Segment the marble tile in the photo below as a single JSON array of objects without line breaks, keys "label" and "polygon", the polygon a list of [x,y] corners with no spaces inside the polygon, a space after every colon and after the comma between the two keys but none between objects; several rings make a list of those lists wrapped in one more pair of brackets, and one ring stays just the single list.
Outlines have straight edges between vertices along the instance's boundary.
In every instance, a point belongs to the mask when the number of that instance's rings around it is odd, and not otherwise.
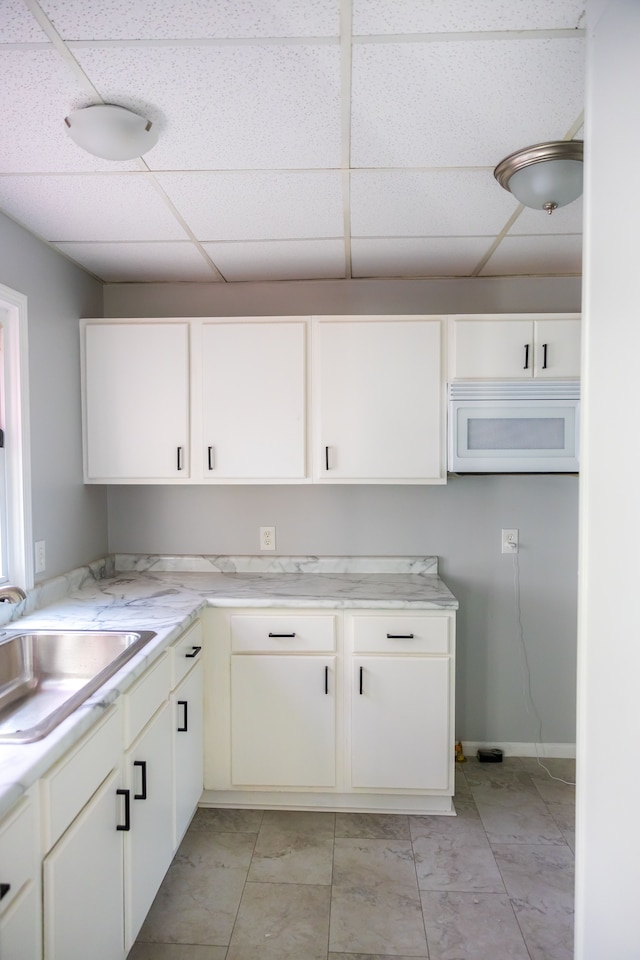
[{"label": "marble tile", "polygon": [[321,884],[330,884],[332,878],[335,813],[305,811],[265,811],[248,877],[249,881],[262,882]]},{"label": "marble tile", "polygon": [[502,777],[488,775],[479,777],[475,776],[468,780],[472,797],[475,801],[496,802],[504,806],[518,806],[523,803],[540,800],[540,796],[531,777],[527,774],[521,772]]},{"label": "marble tile", "polygon": [[190,825],[189,830],[207,829],[213,832],[224,833],[252,833],[257,835],[262,823],[263,815],[263,810],[252,810],[202,807],[198,809]]},{"label": "marble tile", "polygon": [[575,804],[575,786],[544,776],[538,776],[532,775],[532,781],[540,797],[546,802]]},{"label": "marble tile", "polygon": [[227,956],[227,960],[326,960],[330,909],[330,887],[324,886],[266,883],[247,883],[242,899]]},{"label": "marble tile", "polygon": [[137,942],[129,953],[126,960],[225,960],[228,948],[219,946],[210,946],[187,944],[169,944]]},{"label": "marble tile", "polygon": [[574,885],[574,857],[568,846],[520,845],[496,845],[494,852],[521,929],[533,960],[569,960],[573,957]]},{"label": "marble tile", "polygon": [[520,759],[522,769],[535,778],[539,776],[545,778],[549,777],[547,773],[544,769],[545,766],[552,775],[575,783],[576,777],[576,760],[572,758],[549,758],[541,757],[539,763],[537,757],[526,757]]},{"label": "marble tile", "polygon": [[433,890],[466,892],[477,891],[487,893],[505,893],[505,888],[491,849],[483,834],[483,842],[479,844],[463,840],[446,840],[423,837],[417,838],[413,843],[418,884],[420,890]]},{"label": "marble tile", "polygon": [[549,812],[558,826],[570,849],[575,852],[575,805],[567,803],[555,803],[551,802],[546,805]]},{"label": "marble tile", "polygon": [[517,806],[509,804],[503,805],[497,802],[485,803],[478,800],[477,807],[489,841],[492,846],[497,843],[517,843],[564,844],[564,837],[544,803],[538,798],[537,802],[531,801],[524,802]]},{"label": "marble tile", "polygon": [[508,897],[504,894],[461,893],[445,892],[422,892],[421,897],[429,950],[429,960],[531,960]]},{"label": "marble tile", "polygon": [[411,842],[379,839],[364,839],[336,838],[335,843],[333,881],[334,887],[373,887],[386,885],[407,887],[417,889],[417,882]]},{"label": "marble tile", "polygon": [[413,885],[388,884],[375,886],[358,885],[348,886],[334,886],[332,893],[329,950],[342,955],[349,953],[394,956],[428,957],[419,893],[414,881]]},{"label": "marble tile", "polygon": [[255,840],[254,836],[243,834],[214,834],[202,829],[189,829],[163,882],[140,932],[139,939],[148,942],[228,945],[246,880]]},{"label": "marble tile", "polygon": [[386,838],[404,840],[410,839],[409,818],[405,815],[382,814],[336,813],[335,836],[342,838],[359,838],[382,839]]},{"label": "marble tile", "polygon": [[[384,955],[379,954],[346,953],[340,952],[340,953],[329,952],[327,960],[388,960],[389,954]],[[405,956],[402,957],[394,955],[394,960],[414,960],[414,958]]]},{"label": "marble tile", "polygon": [[476,808],[475,804],[457,804],[458,813],[457,817],[429,816],[411,816],[410,821],[411,838],[414,842],[420,838],[470,844],[488,847],[488,841],[484,827]]}]

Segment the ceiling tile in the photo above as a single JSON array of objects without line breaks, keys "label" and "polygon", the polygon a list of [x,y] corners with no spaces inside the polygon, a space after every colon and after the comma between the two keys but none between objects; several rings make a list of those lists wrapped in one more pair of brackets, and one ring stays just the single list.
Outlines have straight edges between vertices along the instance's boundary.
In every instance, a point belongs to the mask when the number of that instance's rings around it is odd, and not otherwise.
[{"label": "ceiling tile", "polygon": [[154,169],[266,169],[340,166],[341,152],[340,73],[339,46],[335,45],[269,45],[119,48],[76,48],[76,56],[106,100],[140,110],[160,126],[160,141],[144,159]]},{"label": "ceiling tile", "polygon": [[129,243],[94,243],[60,242],[56,247],[106,282],[160,282],[183,281],[215,281],[220,279],[216,273],[191,242]]},{"label": "ceiling tile", "polygon": [[353,47],[352,165],[358,167],[493,166],[508,154],[531,143],[563,137],[582,109],[584,93],[584,45],[581,39],[522,39],[455,42],[364,44]]},{"label": "ceiling tile", "polygon": [[13,50],[5,48],[2,52],[3,67],[0,88],[0,112],[5,130],[11,131],[11,135],[3,137],[0,143],[0,172],[13,172],[17,173],[55,171],[127,170],[136,168],[135,161],[117,162],[102,160],[83,151],[70,139],[65,130],[64,117],[74,108],[88,102],[80,92],[71,72],[52,48]]},{"label": "ceiling tile", "polygon": [[267,242],[203,244],[204,248],[225,278],[230,281],[254,281],[345,278],[344,245],[340,240],[321,240],[275,241]]},{"label": "ceiling tile", "polygon": [[557,236],[535,237],[525,237],[506,237],[480,273],[480,276],[509,276],[532,275],[549,276],[580,275],[582,267],[582,236]]},{"label": "ceiling tile", "polygon": [[47,37],[31,14],[25,7],[22,0],[2,0],[0,15],[1,19],[0,40],[1,44],[16,43],[41,42],[47,41]]},{"label": "ceiling tile", "polygon": [[250,240],[331,237],[341,236],[344,228],[341,174],[336,171],[307,171],[158,174],[157,179],[197,238],[204,241],[225,240]]},{"label": "ceiling tile", "polygon": [[573,29],[584,25],[585,0],[512,0],[431,0],[427,3],[421,0],[353,0],[353,34],[402,34],[483,31]]},{"label": "ceiling tile", "polygon": [[480,171],[421,171],[398,170],[394,171],[354,171],[351,176],[351,223],[354,236],[386,237],[486,235],[499,233],[518,205],[513,197],[498,186],[490,170]]},{"label": "ceiling tile", "polygon": [[54,176],[0,177],[0,207],[35,233],[50,241],[174,240],[185,239],[185,232],[174,217],[156,189],[141,175],[124,174],[113,176],[99,174],[91,176]]},{"label": "ceiling tile", "polygon": [[351,244],[352,260],[352,274],[353,278],[376,277],[459,277],[470,276],[492,242],[487,238],[475,238],[457,237],[453,238],[371,239],[353,239]]},{"label": "ceiling tile", "polygon": [[583,200],[580,198],[570,204],[559,208],[549,215],[543,211],[525,208],[509,231],[509,236],[522,235],[559,234],[581,234],[583,223]]},{"label": "ceiling tile", "polygon": [[104,0],[98,3],[85,0],[41,0],[41,5],[60,33],[66,40],[137,39],[174,39],[336,36],[339,31],[339,0],[271,0],[267,3],[250,0],[175,0]]}]

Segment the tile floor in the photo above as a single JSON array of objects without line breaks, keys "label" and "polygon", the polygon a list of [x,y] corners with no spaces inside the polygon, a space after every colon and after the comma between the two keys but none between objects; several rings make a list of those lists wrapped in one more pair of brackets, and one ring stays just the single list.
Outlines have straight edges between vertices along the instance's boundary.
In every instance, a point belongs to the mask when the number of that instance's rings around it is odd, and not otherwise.
[{"label": "tile floor", "polygon": [[[128,960],[382,960],[387,957],[439,960],[568,960],[572,957],[574,789],[549,777],[534,759],[506,758],[502,764],[480,764],[472,758],[457,766],[456,817],[201,809],[197,812],[144,924]],[[545,760],[554,776],[574,780],[574,760]]]}]

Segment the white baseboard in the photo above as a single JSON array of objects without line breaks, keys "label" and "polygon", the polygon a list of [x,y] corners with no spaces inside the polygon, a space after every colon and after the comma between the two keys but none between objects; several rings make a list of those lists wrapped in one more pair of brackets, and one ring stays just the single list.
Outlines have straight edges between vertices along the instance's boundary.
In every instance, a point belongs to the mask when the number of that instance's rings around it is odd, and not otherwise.
[{"label": "white baseboard", "polygon": [[576,758],[576,743],[559,743],[489,742],[462,741],[464,755],[473,758],[479,748],[500,748],[505,756],[520,757],[563,758]]}]

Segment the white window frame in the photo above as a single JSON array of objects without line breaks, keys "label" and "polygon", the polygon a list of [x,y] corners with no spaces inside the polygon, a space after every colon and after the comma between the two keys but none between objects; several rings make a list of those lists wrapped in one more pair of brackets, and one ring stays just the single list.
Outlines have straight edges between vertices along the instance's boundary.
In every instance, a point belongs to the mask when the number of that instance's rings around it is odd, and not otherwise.
[{"label": "white window frame", "polygon": [[34,568],[32,544],[31,485],[29,421],[27,297],[0,283],[0,320],[2,324],[3,398],[5,443],[4,450],[4,476],[6,515],[6,529],[3,582],[29,589],[34,586]]}]

